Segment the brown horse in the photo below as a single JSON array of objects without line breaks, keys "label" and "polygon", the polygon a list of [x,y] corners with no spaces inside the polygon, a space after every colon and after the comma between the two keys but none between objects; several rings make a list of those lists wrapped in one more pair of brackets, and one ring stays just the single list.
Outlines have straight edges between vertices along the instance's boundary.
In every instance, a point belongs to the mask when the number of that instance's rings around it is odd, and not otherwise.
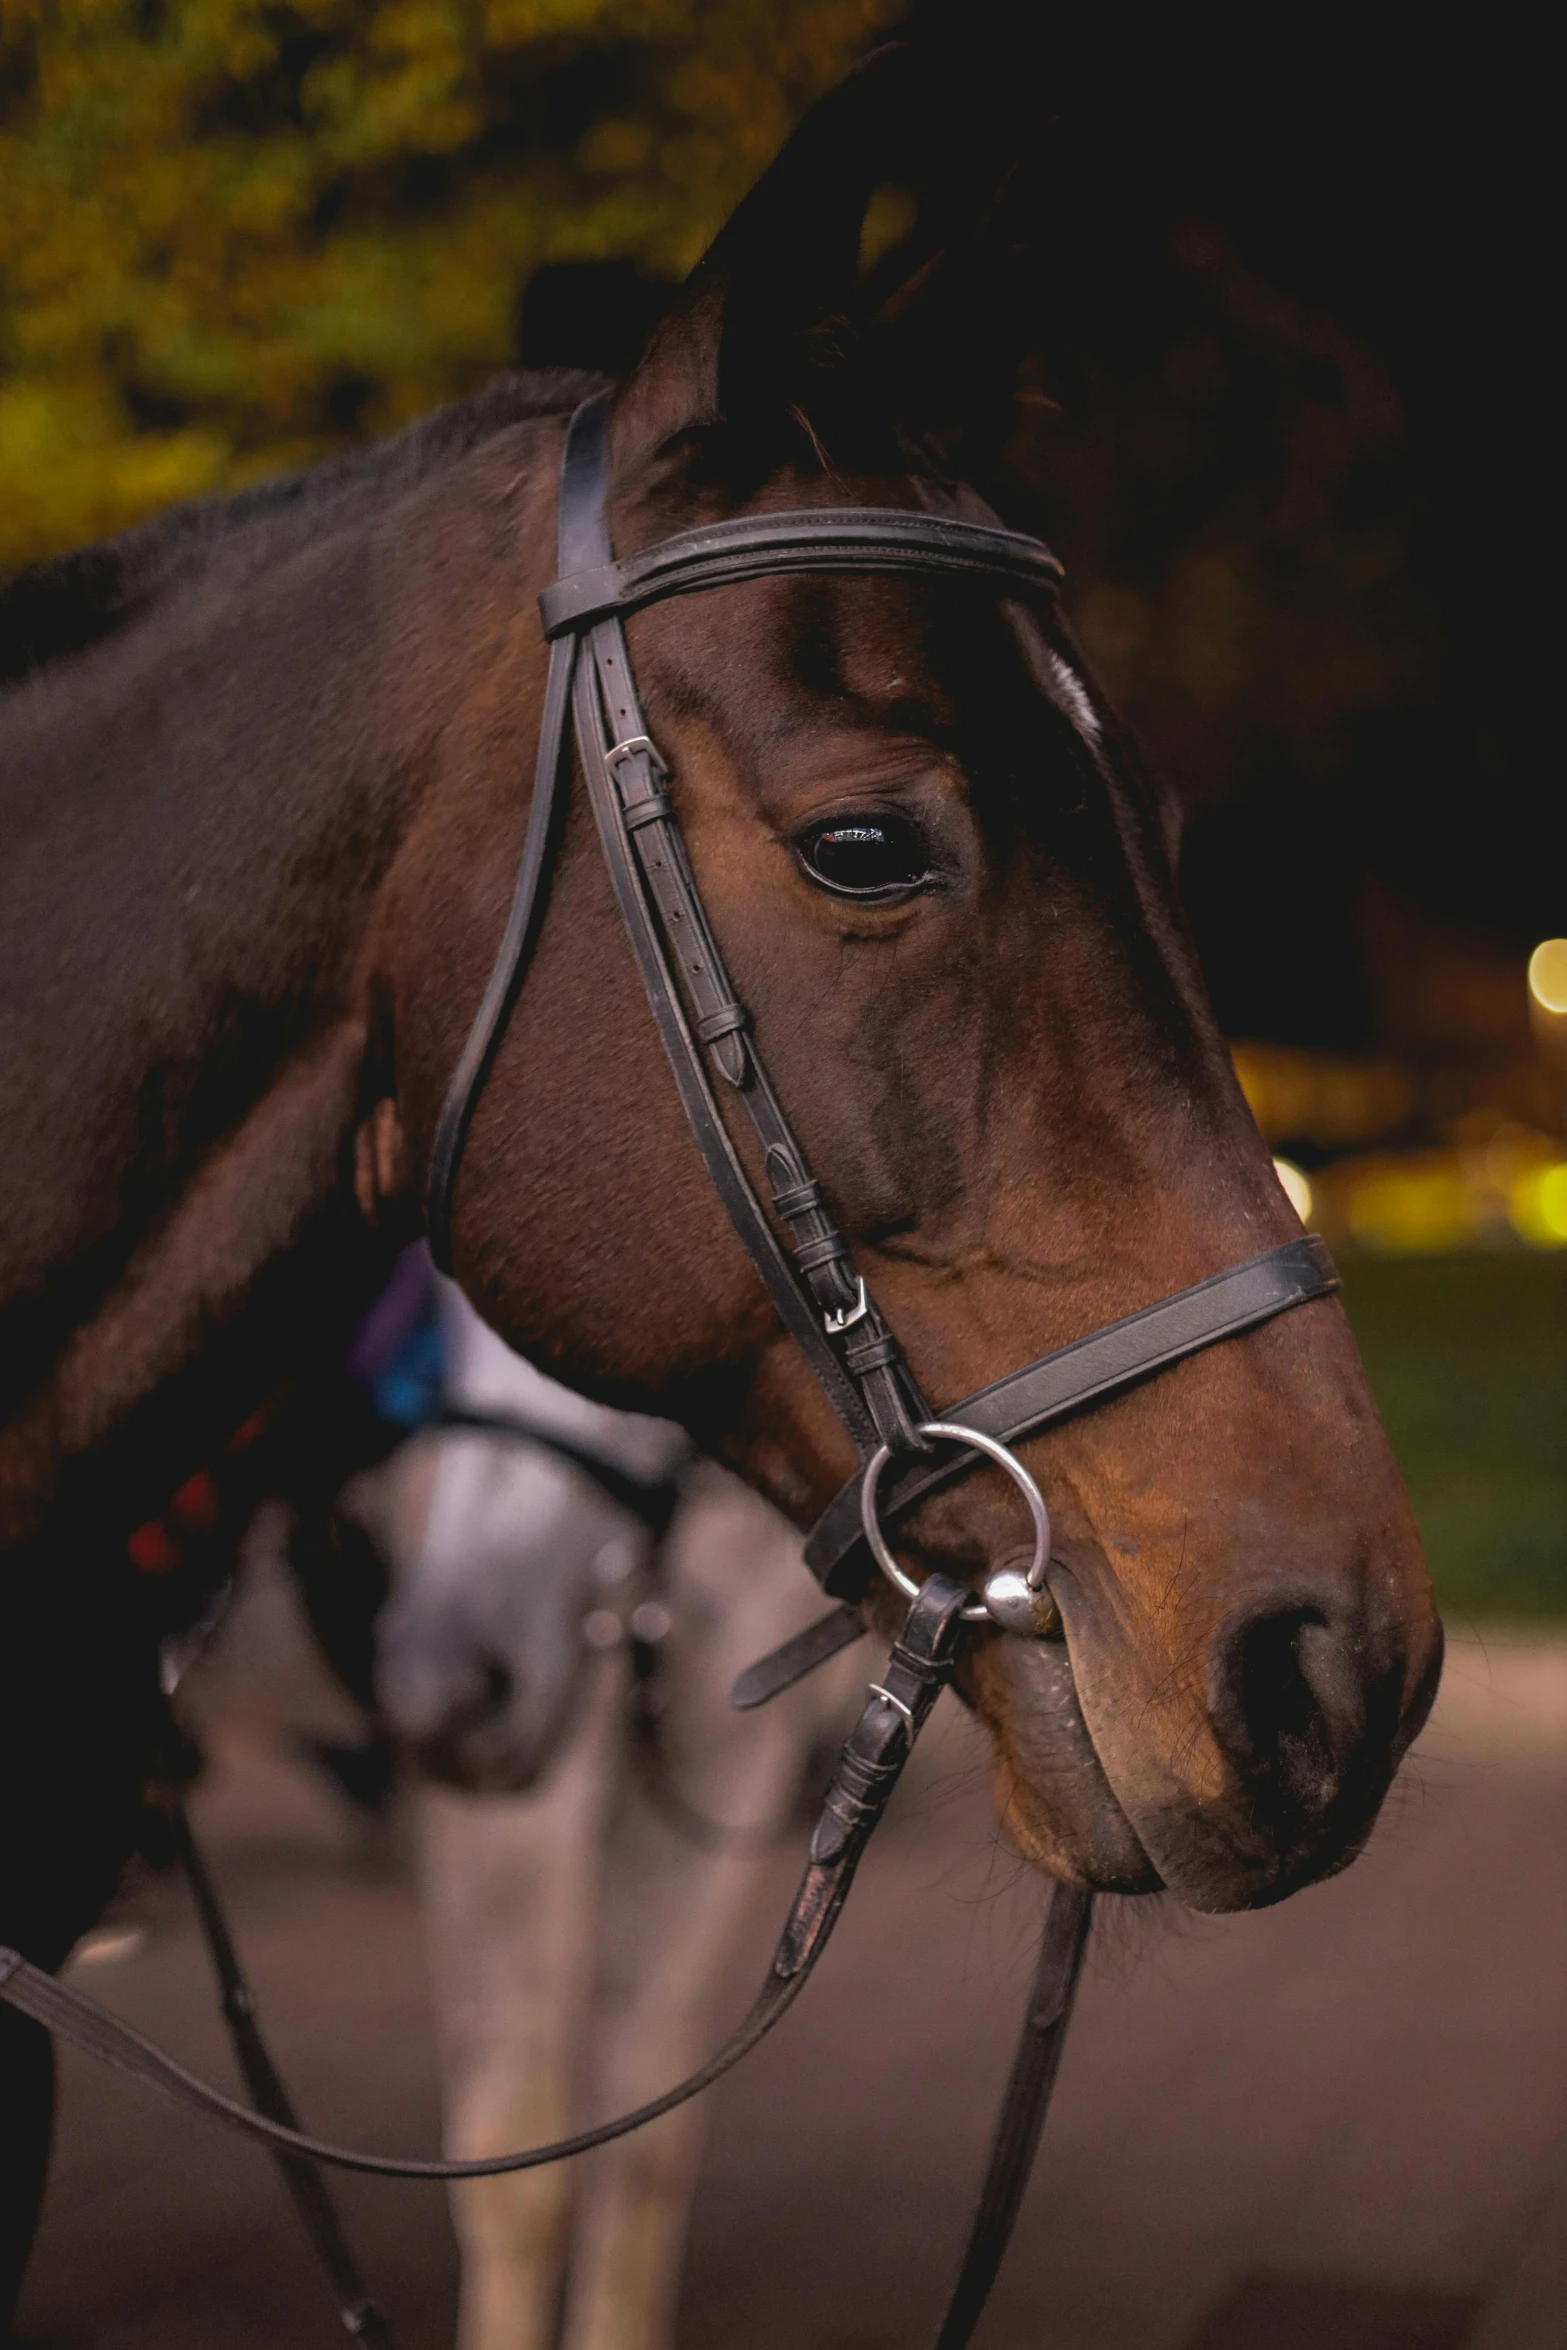
[{"label": "brown horse", "polygon": [[[0,1384],[0,1538],[6,1546],[1,1939],[56,1964],[112,1882],[132,1820],[148,1703],[147,1646],[116,1570],[92,1568],[308,1354],[335,1344],[420,1216],[434,1123],[495,952],[517,863],[545,669],[534,598],[553,576],[555,484],[566,415],[591,384],[519,378],[363,456],[166,521],[22,577],[0,599],[5,860],[0,872]],[[649,610],[629,623],[632,651],[708,908],[776,1084],[926,1394],[955,1399],[1049,1348],[1297,1232],[1208,1010],[1172,880],[1173,822],[1055,617],[935,580],[766,578]],[[1441,1644],[1413,1521],[1338,1304],[1323,1299],[1030,1443],[1056,1528],[1051,1573],[1066,1642],[978,1636],[959,1682],[994,1734],[997,1808],[1020,1850],[1056,1876],[1221,1910],[1270,1901],[1346,1863],[1433,1696]],[[454,1265],[485,1317],[534,1360],[603,1399],[671,1416],[802,1523],[824,1506],[855,1460],[710,1190],[663,1062],[580,794],[574,794],[534,961],[478,1107],[454,1200]],[[896,59],[861,73],[816,111],[727,229],[613,401],[611,532],[622,555],[710,517],[851,502],[1005,518],[1025,495],[1009,372],[973,331],[992,233],[976,212],[942,251],[923,230],[868,278],[856,275],[861,220],[891,155],[929,140],[932,110]],[[988,1469],[926,1504],[908,1534],[914,1557],[966,1577],[1018,1549],[1017,1497]],[[2,2018],[19,2217],[35,2192],[48,2066],[30,2027]]]}]

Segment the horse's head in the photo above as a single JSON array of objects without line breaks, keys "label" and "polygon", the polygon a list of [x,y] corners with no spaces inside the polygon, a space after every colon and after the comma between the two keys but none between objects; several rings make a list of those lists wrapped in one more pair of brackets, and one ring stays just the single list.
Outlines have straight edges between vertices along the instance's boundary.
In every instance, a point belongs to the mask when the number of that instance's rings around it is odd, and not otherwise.
[{"label": "horse's head", "polygon": [[[796,576],[735,585],[640,613],[628,628],[647,718],[667,762],[699,886],[775,1085],[924,1392],[942,1406],[1071,1338],[1298,1233],[1213,1022],[1175,895],[1171,818],[1057,618],[966,582]],[[1052,1580],[1065,1641],[979,1634],[959,1682],[994,1733],[999,1807],[1017,1844],[1057,1875],[1133,1890],[1162,1882],[1205,1909],[1263,1903],[1339,1866],[1358,1848],[1434,1690],[1441,1640],[1412,1517],[1338,1303],[1324,1299],[1193,1359],[1024,1447],[1054,1517]],[[802,1359],[778,1329],[693,1151],[579,803],[568,827],[536,959],[477,1115],[455,1213],[456,1267],[492,1320],[581,1384],[679,1417],[804,1522],[852,1469],[854,1458]],[[896,59],[856,78],[816,112],[727,230],[615,400],[611,532],[623,556],[702,520],[775,508],[878,505],[1007,518],[1010,409],[964,307],[982,268],[986,233],[856,278],[861,221],[908,98]],[[1016,1493],[984,1468],[925,1505],[900,1536],[909,1559],[971,1577],[1022,1546]],[[430,1100],[494,946],[494,926],[472,941],[471,995],[443,1016]],[[515,813],[495,822],[489,896],[502,893],[519,838]],[[554,521],[543,471],[526,493],[543,541]],[[515,777],[496,772],[493,806],[515,805]]]}]

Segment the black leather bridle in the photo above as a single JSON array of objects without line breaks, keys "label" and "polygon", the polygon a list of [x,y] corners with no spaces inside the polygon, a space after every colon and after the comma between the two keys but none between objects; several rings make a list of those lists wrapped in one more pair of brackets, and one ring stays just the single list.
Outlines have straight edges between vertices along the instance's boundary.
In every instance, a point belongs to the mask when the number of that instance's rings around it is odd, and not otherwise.
[{"label": "black leather bridle", "polygon": [[[570,419],[560,479],[558,580],[539,599],[551,655],[530,816],[506,933],[438,1121],[428,1191],[428,1224],[436,1262],[449,1268],[452,1197],[467,1131],[537,937],[569,779],[572,732],[613,886],[682,1102],[711,1177],[779,1312],[845,1424],[862,1464],[813,1529],[805,1555],[838,1607],[741,1679],[736,1702],[758,1704],[859,1634],[879,1521],[865,1506],[868,1473],[879,1481],[879,1520],[894,1520],[975,1463],[976,1450],[926,1435],[934,1417],[852,1257],[769,1080],[707,920],[685,851],[665,765],[646,730],[622,624],[625,616],[666,598],[787,572],[908,574],[971,581],[1009,599],[1052,601],[1061,567],[1040,541],[997,527],[903,509],[812,510],[741,518],[688,531],[617,564],[606,532],[606,395],[595,395]],[[455,2179],[534,2167],[590,2149],[656,2118],[713,2082],[766,2033],[796,1997],[830,1934],[865,1846],[954,1661],[964,1621],[987,1612],[1016,1629],[988,1582],[985,1603],[941,1573],[921,1584],[884,1672],[840,1758],[802,1880],[765,1984],[747,2019],[701,2071],[638,2111],[548,2146],[467,2162],[383,2158],[324,2143],[221,2095],[76,1991],[0,1948],[0,1998],[85,2047],[288,2155],[391,2176]],[[1140,1309],[942,1409],[939,1425],[973,1432],[990,1454],[1339,1286],[1323,1243],[1305,1235]],[[1087,1934],[1089,1895],[1064,1886],[1053,1897],[1027,2017],[962,2269],[936,2347],[957,2350],[969,2340],[1011,2226],[1039,2134]],[[749,1119],[759,1144],[772,1212],[759,1200],[720,1111],[715,1081]]]},{"label": "black leather bridle", "polygon": [[[570,770],[571,724],[612,883],[678,1089],[709,1174],[770,1295],[855,1443],[862,1465],[812,1531],[805,1554],[829,1595],[857,1603],[873,1572],[861,1507],[865,1463],[884,1446],[889,1459],[877,1493],[881,1518],[895,1519],[973,1464],[975,1454],[947,1445],[943,1458],[919,1432],[931,1412],[834,1219],[771,1083],[695,886],[663,760],[646,730],[622,621],[657,601],[781,573],[902,574],[973,581],[1009,598],[1054,602],[1062,567],[1041,541],[998,527],[906,509],[826,509],[738,518],[682,533],[617,564],[606,526],[608,395],[596,395],[575,412],[568,429],[559,485],[558,579],[539,599],[551,655],[528,830],[505,936],[440,1114],[432,1151],[426,1218],[436,1263],[450,1271],[452,1199],[468,1129],[536,941]],[[1005,1446],[1338,1286],[1323,1243],[1306,1235],[1163,1299],[1013,1372],[944,1411],[942,1416]],[[759,1702],[861,1628],[853,1607],[813,1628],[747,1685],[744,1702]],[[764,1209],[725,1123],[716,1093],[736,1100],[758,1138],[772,1212]]]}]

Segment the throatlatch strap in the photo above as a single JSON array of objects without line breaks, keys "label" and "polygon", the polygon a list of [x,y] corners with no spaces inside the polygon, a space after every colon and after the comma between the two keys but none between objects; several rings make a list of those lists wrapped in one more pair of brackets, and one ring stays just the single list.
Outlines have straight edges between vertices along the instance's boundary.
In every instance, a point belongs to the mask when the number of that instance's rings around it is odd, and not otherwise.
[{"label": "throatlatch strap", "polygon": [[409,2159],[376,2155],[311,2137],[223,2094],[82,1993],[33,1966],[17,1950],[0,1946],[0,1999],[98,2059],[129,2073],[243,2134],[312,2161],[382,2176],[442,2180],[489,2176],[540,2167],[610,2142],[654,2121],[711,2085],[763,2038],[798,1996],[828,1942],[861,1857],[948,1674],[967,1590],[947,1577],[931,1575],[913,1604],[884,1672],[841,1754],[810,1849],[809,1859],[764,1984],[747,2017],[707,2064],[663,2095],[625,2115],[557,2141],[509,2154],[469,2160]]},{"label": "throatlatch strap", "polygon": [[528,826],[506,929],[479,1008],[448,1087],[433,1141],[425,1217],[432,1258],[442,1272],[451,1274],[451,1214],[453,1189],[473,1112],[488,1075],[536,943],[565,799],[566,733],[576,644],[566,639],[552,645]]}]

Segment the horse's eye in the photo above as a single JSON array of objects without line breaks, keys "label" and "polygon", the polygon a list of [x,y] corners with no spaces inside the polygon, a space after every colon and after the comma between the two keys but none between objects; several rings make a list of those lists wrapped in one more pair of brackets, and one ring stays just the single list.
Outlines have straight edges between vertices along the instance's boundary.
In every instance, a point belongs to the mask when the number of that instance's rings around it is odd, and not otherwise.
[{"label": "horse's eye", "polygon": [[930,875],[930,855],[917,827],[899,815],[880,813],[857,814],[814,825],[797,839],[797,851],[810,879],[837,894],[862,898],[893,897],[914,889]]}]

